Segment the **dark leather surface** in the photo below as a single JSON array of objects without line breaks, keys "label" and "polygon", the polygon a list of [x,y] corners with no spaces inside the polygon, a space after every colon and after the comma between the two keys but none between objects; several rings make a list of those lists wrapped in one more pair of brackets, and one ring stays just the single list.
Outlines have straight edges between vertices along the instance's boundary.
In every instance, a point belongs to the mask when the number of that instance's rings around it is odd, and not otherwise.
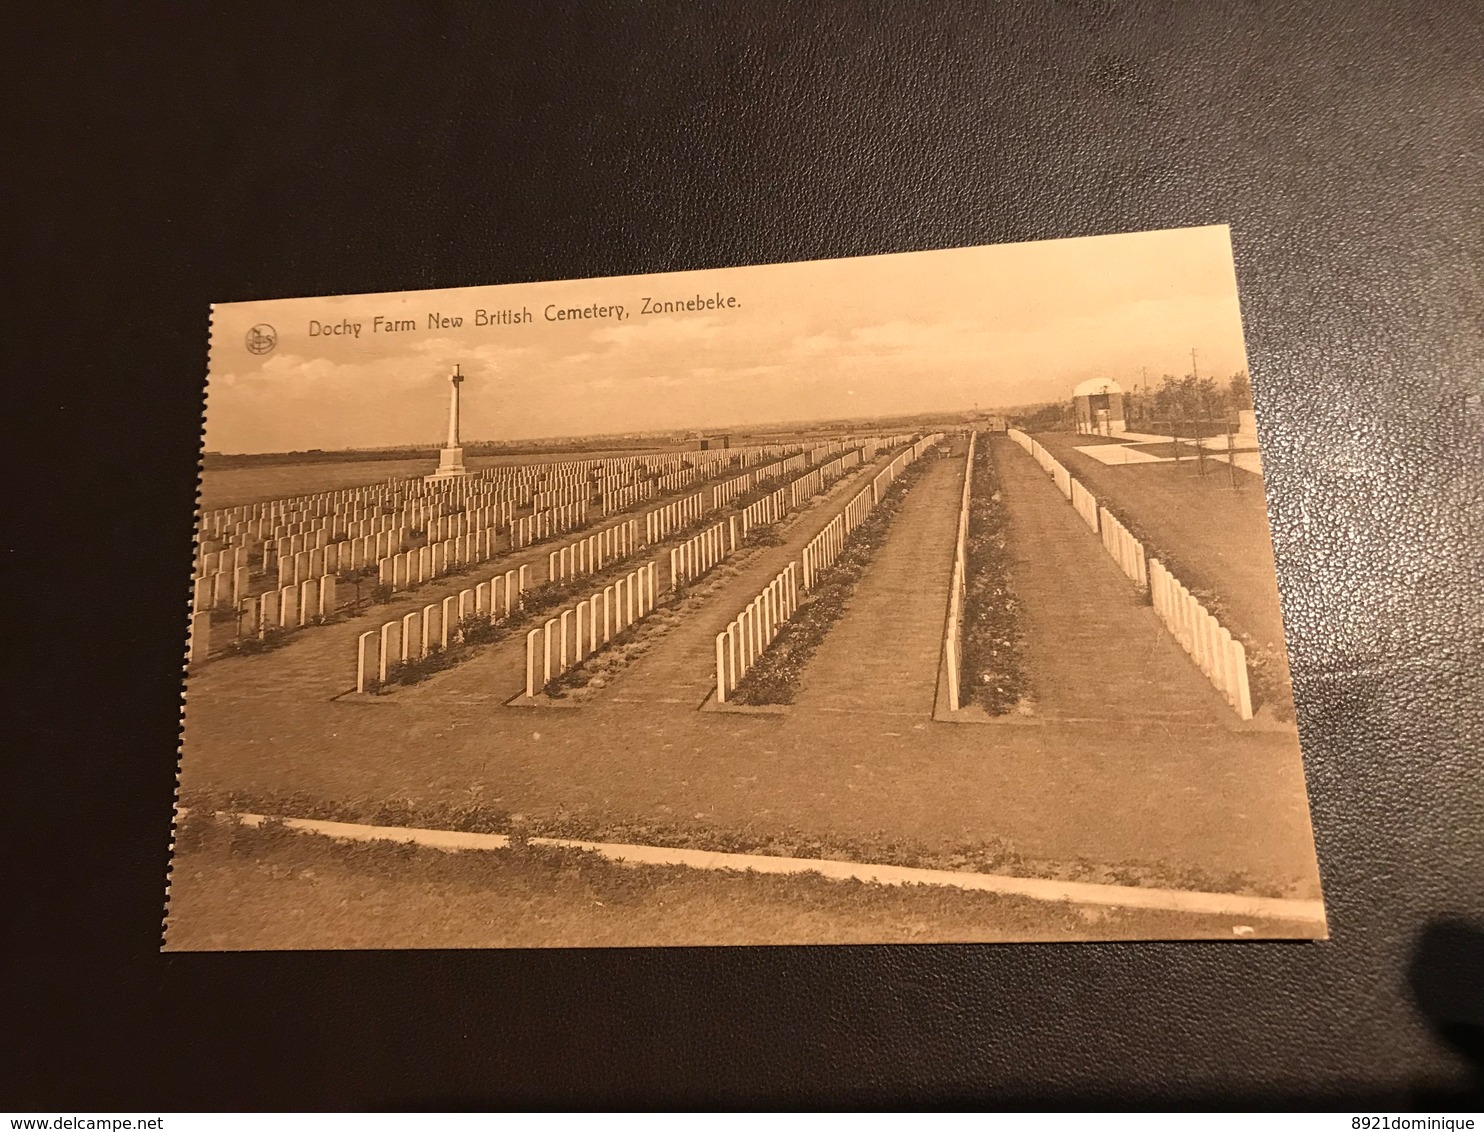
[{"label": "dark leather surface", "polygon": [[[19,10],[7,36],[13,238],[4,378],[14,435],[8,489],[6,812],[18,875],[7,898],[3,1103],[23,1108],[110,1109],[616,1103],[1454,1103],[1478,1084],[1484,882],[1481,474],[1483,369],[1484,30],[1476,4],[1322,0],[1196,4],[1092,1],[1003,5],[376,5],[327,11],[250,6],[203,24],[196,15]],[[1212,222],[1233,227],[1332,941],[1315,945],[1117,945],[529,953],[158,955],[174,765],[179,669],[208,302],[628,273],[1079,235]]]}]

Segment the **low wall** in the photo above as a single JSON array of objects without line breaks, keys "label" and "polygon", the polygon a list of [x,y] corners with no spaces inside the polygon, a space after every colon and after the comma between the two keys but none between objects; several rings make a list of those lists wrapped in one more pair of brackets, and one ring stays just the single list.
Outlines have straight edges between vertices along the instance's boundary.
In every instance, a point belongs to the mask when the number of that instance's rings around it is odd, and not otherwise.
[{"label": "low wall", "polygon": [[950,586],[950,597],[944,635],[944,659],[949,709],[956,712],[961,706],[962,620],[966,588],[966,548],[977,436],[977,431],[970,434],[956,538],[954,561]]}]

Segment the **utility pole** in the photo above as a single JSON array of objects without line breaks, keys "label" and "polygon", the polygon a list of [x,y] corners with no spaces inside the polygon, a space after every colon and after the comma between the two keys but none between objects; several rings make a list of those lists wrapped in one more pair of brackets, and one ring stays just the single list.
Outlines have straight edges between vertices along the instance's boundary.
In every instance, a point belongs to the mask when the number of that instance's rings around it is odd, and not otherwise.
[{"label": "utility pole", "polygon": [[1196,348],[1191,348],[1192,370],[1192,377],[1194,378],[1198,377],[1196,359]]}]

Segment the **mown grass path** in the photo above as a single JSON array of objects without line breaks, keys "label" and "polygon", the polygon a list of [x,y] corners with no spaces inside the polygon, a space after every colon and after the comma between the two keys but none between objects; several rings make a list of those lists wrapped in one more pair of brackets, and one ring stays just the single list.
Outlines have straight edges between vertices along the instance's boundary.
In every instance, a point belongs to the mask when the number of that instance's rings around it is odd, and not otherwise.
[{"label": "mown grass path", "polygon": [[801,711],[870,713],[931,718],[933,711],[956,536],[966,445],[960,444],[958,456],[935,459],[907,495],[886,536],[850,598],[844,614],[829,631],[804,670],[796,706]]},{"label": "mown grass path", "polygon": [[1024,653],[1036,715],[1056,719],[1106,720],[1155,719],[1189,723],[1236,724],[1236,717],[1136,592],[1091,531],[1032,457],[1005,437],[990,438],[1009,516],[1012,588],[1021,604],[1026,643]]},{"label": "mown grass path", "polygon": [[1167,566],[1191,589],[1218,596],[1223,624],[1258,645],[1272,660],[1274,680],[1286,688],[1289,675],[1274,558],[1262,478],[1239,469],[1234,480],[1224,463],[1208,460],[1206,476],[1200,476],[1195,458],[1169,463],[1108,466],[1074,450],[1087,439],[1067,433],[1038,433],[1034,436],[1091,491],[1151,542],[1150,554],[1164,554]]}]

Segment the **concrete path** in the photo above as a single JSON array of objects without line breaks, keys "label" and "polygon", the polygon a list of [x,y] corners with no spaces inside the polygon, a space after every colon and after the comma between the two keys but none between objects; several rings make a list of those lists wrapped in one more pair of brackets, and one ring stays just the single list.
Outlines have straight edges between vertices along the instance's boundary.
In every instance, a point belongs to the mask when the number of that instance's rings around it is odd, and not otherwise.
[{"label": "concrete path", "polygon": [[1173,457],[1162,457],[1127,446],[1114,444],[1078,446],[1076,451],[1107,465],[1142,464],[1146,463],[1173,462]]},{"label": "concrete path", "polygon": [[862,712],[928,718],[932,717],[952,570],[965,457],[935,459],[908,494],[884,542],[861,579],[843,617],[832,628],[804,671],[801,691],[795,703],[795,711]]},{"label": "concrete path", "polygon": [[1256,451],[1239,451],[1232,454],[1230,459],[1224,451],[1213,454],[1215,459],[1225,462],[1232,462],[1239,469],[1260,477],[1263,475],[1260,453]]},{"label": "concrete path", "polygon": [[1056,719],[1108,720],[1155,719],[1193,723],[1223,723],[1232,712],[1139,597],[1098,540],[1033,458],[1008,439],[995,437],[992,444],[1009,516],[1013,590],[1021,604],[1031,689],[1036,715]]}]

